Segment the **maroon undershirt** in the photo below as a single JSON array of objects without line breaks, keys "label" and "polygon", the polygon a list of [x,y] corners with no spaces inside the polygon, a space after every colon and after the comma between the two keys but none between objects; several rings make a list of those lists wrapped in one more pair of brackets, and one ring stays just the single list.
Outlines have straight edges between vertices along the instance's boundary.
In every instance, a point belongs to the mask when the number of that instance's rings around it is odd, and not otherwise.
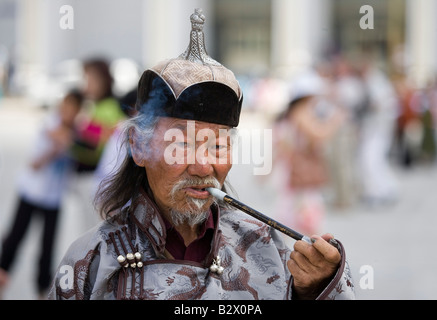
[{"label": "maroon undershirt", "polygon": [[211,243],[215,228],[214,217],[210,209],[208,218],[200,227],[199,234],[197,238],[186,247],[183,238],[175,228],[163,217],[167,233],[166,245],[165,247],[170,254],[176,259],[193,261],[201,263],[205,258],[211,249]]}]

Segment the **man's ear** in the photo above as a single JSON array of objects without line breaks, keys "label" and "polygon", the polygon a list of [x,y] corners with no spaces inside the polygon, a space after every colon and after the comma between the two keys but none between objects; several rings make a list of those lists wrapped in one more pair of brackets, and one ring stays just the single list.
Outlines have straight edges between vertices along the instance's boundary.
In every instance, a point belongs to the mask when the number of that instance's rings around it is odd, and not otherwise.
[{"label": "man's ear", "polygon": [[136,165],[143,167],[145,166],[145,156],[144,158],[145,153],[143,149],[144,146],[138,141],[141,139],[138,139],[137,134],[134,128],[129,129],[129,143],[132,157]]}]

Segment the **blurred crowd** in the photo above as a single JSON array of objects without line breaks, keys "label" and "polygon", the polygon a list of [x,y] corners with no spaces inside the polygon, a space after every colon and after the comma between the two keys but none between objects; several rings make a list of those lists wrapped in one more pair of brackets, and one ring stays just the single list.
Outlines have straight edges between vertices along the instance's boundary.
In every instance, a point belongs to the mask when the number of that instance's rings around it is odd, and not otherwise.
[{"label": "blurred crowd", "polygon": [[90,228],[101,219],[95,212],[93,205],[94,194],[102,181],[114,168],[122,157],[119,154],[119,144],[120,126],[123,121],[133,115],[134,106],[136,99],[136,87],[132,87],[121,94],[115,94],[114,72],[109,61],[101,58],[93,58],[82,63],[83,77],[73,86],[65,87],[62,98],[53,106],[48,106],[47,117],[32,143],[33,149],[27,167],[22,169],[18,178],[17,197],[14,214],[10,226],[2,240],[0,260],[0,292],[8,286],[10,269],[15,265],[18,250],[34,216],[42,216],[44,223],[37,272],[36,287],[41,298],[45,297],[52,278],[53,257],[54,241],[57,234],[58,222],[60,213],[66,210],[75,210],[74,214],[83,225],[83,231]]},{"label": "blurred crowd", "polygon": [[282,222],[297,228],[308,234],[318,233],[322,228],[327,205],[334,206],[338,209],[347,209],[359,204],[371,209],[391,205],[399,200],[399,183],[396,177],[396,170],[408,170],[417,166],[436,165],[437,113],[437,82],[431,81],[423,88],[417,87],[406,74],[398,71],[391,73],[386,71],[387,65],[382,66],[369,57],[349,58],[339,54],[313,67],[299,73],[290,80],[286,81],[271,77],[257,80],[250,84],[249,110],[273,114],[271,125],[274,129],[274,169],[273,178],[278,189],[277,211]]}]

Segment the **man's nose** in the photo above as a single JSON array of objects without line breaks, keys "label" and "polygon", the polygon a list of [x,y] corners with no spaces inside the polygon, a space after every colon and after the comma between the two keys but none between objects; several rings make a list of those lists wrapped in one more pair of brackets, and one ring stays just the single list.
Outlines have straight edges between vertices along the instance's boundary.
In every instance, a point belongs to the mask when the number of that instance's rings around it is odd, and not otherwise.
[{"label": "man's nose", "polygon": [[198,148],[196,152],[194,163],[188,165],[188,173],[191,175],[196,175],[201,177],[205,177],[210,175],[214,172],[213,165],[207,150],[202,150],[202,148]]}]

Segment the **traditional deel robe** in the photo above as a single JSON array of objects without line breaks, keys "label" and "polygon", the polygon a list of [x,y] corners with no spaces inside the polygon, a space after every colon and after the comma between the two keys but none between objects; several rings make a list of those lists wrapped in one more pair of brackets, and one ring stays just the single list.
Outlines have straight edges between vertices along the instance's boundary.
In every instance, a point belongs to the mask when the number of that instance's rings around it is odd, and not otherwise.
[{"label": "traditional deel robe", "polygon": [[[109,221],[104,221],[78,239],[71,245],[59,266],[49,293],[49,299],[154,299],[177,300],[194,299],[235,300],[268,299],[279,300],[292,298],[292,277],[286,265],[291,251],[284,244],[280,234],[269,226],[241,212],[224,208],[212,207],[213,213],[217,217],[218,225],[215,229],[210,251],[203,263],[172,259],[165,251],[166,229],[163,220],[155,204],[143,192],[132,202],[132,210]],[[343,246],[338,241],[338,248],[342,257],[341,263],[334,277],[317,299],[354,299],[354,289]],[[214,262],[223,268],[221,274],[211,271],[210,267]]]}]

